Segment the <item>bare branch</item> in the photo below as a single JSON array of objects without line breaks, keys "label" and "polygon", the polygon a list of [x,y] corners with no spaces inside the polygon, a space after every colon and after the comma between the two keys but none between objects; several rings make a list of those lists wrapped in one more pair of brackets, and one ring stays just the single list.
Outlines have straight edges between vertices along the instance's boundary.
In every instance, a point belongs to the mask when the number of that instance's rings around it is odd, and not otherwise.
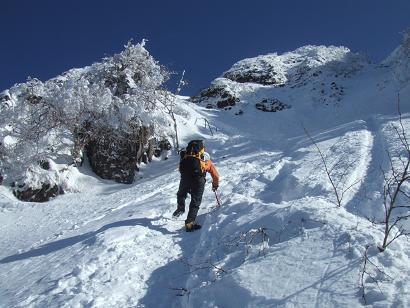
[{"label": "bare branch", "polygon": [[[395,167],[393,159],[389,151],[387,151],[390,167],[391,176],[389,178],[383,169],[382,172],[385,183],[383,189],[383,203],[385,211],[384,228],[384,236],[382,245],[378,249],[383,252],[391,243],[400,237],[408,234],[399,223],[410,218],[410,214],[395,214],[393,217],[393,212],[397,209],[410,209],[410,205],[405,205],[399,204],[400,200],[399,195],[403,196],[410,200],[410,195],[401,187],[410,180],[409,167],[410,169],[410,158],[409,143],[407,138],[402,120],[402,117],[400,109],[400,97],[398,94],[397,103],[399,118],[400,129],[393,125],[393,128],[407,154],[406,158],[404,158],[399,155],[399,159],[401,163],[401,167],[399,170]],[[397,227],[399,231],[395,231],[394,235],[391,234]]]},{"label": "bare branch", "polygon": [[[348,176],[351,169],[356,162],[349,159],[345,159],[347,160],[343,162],[341,158],[329,167],[329,163],[327,161],[325,156],[320,148],[308,131],[302,124],[305,133],[316,149],[320,157],[323,167],[333,191],[336,200],[335,204],[339,207],[341,207],[345,194],[362,181],[361,180],[357,180],[352,183],[348,185],[346,177]],[[345,165],[340,174],[334,173],[337,168],[339,170],[343,163]],[[332,147],[336,146],[340,141],[339,139]]]},{"label": "bare branch", "polygon": [[376,284],[381,294],[383,294],[382,290],[380,286],[380,277],[385,278],[389,278],[387,279],[393,280],[393,278],[389,275],[380,267],[370,260],[368,253],[370,246],[366,244],[365,250],[363,254],[363,265],[362,269],[360,273],[360,285],[359,287],[361,291],[364,304],[367,305],[366,290],[366,278],[369,278],[372,282]]}]

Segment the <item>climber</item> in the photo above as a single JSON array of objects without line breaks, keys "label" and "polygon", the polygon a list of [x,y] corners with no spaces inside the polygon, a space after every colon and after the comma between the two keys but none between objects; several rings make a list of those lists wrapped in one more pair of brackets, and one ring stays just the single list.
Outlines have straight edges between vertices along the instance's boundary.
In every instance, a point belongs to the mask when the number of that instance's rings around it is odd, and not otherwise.
[{"label": "climber", "polygon": [[191,199],[189,206],[189,211],[185,223],[185,228],[187,232],[193,231],[201,228],[201,225],[197,224],[195,220],[201,203],[206,181],[206,173],[209,172],[212,178],[212,190],[215,191],[219,188],[219,175],[214,165],[210,159],[209,154],[205,152],[205,148],[202,140],[191,140],[185,150],[181,151],[181,158],[179,166],[179,170],[181,175],[179,187],[177,194],[177,208],[173,214],[174,218],[182,215],[185,211],[185,199],[187,198],[187,194],[190,193]]}]

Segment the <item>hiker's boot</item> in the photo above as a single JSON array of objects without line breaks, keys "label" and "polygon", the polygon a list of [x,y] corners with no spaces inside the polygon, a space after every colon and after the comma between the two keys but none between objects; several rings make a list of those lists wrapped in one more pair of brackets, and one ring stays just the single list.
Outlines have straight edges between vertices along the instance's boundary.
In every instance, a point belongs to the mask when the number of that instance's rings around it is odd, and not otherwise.
[{"label": "hiker's boot", "polygon": [[172,216],[174,217],[178,217],[182,215],[183,213],[184,215],[185,210],[183,209],[176,209],[173,214]]},{"label": "hiker's boot", "polygon": [[185,223],[186,232],[191,232],[197,230],[201,228],[201,225],[197,224],[194,222],[187,222],[189,223]]}]

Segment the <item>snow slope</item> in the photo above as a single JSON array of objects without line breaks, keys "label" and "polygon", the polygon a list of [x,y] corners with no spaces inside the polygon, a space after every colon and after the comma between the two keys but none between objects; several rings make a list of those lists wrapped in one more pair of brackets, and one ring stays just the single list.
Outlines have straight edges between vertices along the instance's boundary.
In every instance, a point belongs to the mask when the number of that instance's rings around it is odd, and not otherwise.
[{"label": "snow slope", "polygon": [[[410,243],[403,238],[398,239],[382,254],[375,248],[382,240],[381,227],[371,223],[367,218],[381,218],[383,177],[378,168],[387,166],[388,160],[385,149],[398,150],[395,132],[391,125],[398,123],[396,100],[398,85],[390,76],[390,67],[367,66],[361,69],[351,78],[343,80],[345,94],[339,104],[320,104],[320,94],[310,92],[316,81],[295,88],[268,86],[228,81],[242,99],[232,111],[209,110],[182,100],[179,108],[185,108],[187,117],[179,121],[183,143],[193,138],[202,137],[222,177],[220,190],[221,208],[215,207],[215,198],[208,183],[198,218],[203,227],[199,232],[187,233],[183,230],[183,218],[174,221],[170,216],[175,208],[179,176],[177,169],[178,159],[176,154],[165,160],[158,160],[143,169],[134,185],[122,185],[98,179],[85,167],[71,172],[80,192],[61,196],[45,204],[16,202],[5,187],[0,186],[0,307],[358,307],[364,304],[360,282],[365,246],[370,245],[368,254],[372,263],[368,264],[364,290],[366,304],[375,307],[408,307],[410,303]],[[304,127],[317,143],[329,164],[341,190],[345,190],[341,207],[336,206],[333,192],[316,149],[305,133]],[[277,97],[293,107],[277,113],[264,113],[254,108],[254,102],[264,97]],[[410,129],[410,87],[400,83],[404,127]],[[204,123],[204,118],[219,130],[212,135]],[[333,77],[323,76],[324,84],[331,84]],[[236,117],[235,108],[241,108],[245,113]]]}]

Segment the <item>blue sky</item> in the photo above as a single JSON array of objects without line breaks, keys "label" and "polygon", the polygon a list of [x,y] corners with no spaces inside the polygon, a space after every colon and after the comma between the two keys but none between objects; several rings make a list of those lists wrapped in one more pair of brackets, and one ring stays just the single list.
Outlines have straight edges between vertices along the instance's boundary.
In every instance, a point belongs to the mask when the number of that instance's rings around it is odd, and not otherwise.
[{"label": "blue sky", "polygon": [[[244,58],[275,52],[286,52],[307,44],[344,45],[352,50],[365,52],[376,62],[385,58],[401,41],[400,32],[410,26],[410,0],[387,1],[383,0],[297,0],[278,1],[270,0],[206,0],[202,1],[188,0],[155,0],[147,1],[131,0],[127,1],[87,0],[2,0],[0,4],[0,91],[8,88],[15,83],[24,82],[28,76],[46,80],[74,67],[83,67],[99,60],[103,57],[120,51],[128,40],[140,41],[144,38],[148,39],[147,48],[156,59],[172,71],[179,73],[185,70],[189,84],[181,94],[195,95],[234,63]],[[175,81],[167,85],[171,91],[175,89]]]}]

